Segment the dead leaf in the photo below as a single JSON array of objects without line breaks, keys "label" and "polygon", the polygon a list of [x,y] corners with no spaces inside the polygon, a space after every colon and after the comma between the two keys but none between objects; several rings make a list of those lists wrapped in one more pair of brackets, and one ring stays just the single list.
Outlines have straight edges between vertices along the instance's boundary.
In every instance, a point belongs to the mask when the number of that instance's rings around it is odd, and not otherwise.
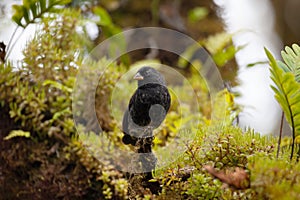
[{"label": "dead leaf", "polygon": [[224,183],[229,185],[230,186],[235,188],[236,189],[245,189],[250,187],[250,181],[248,173],[243,169],[238,167],[237,167],[234,169],[224,170],[218,171],[214,168],[212,166],[206,165],[205,164],[204,168],[207,172]]}]

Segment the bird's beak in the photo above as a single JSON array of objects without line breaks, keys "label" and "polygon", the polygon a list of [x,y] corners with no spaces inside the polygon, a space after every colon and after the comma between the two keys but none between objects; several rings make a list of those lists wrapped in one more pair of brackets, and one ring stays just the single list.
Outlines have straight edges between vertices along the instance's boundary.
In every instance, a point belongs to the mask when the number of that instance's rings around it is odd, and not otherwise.
[{"label": "bird's beak", "polygon": [[136,74],[133,78],[135,80],[143,80],[144,78],[139,72],[137,73]]}]

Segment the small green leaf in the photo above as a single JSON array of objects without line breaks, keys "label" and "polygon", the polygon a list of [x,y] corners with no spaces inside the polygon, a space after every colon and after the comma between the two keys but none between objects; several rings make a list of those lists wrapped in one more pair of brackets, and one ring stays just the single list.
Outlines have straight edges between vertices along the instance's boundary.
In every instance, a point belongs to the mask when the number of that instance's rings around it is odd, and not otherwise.
[{"label": "small green leaf", "polygon": [[220,51],[213,55],[213,59],[217,65],[217,66],[221,67],[219,66],[224,66],[229,60],[233,59],[235,55],[238,50],[239,49],[236,49],[234,45],[230,45],[230,46],[222,51]]},{"label": "small green leaf", "polygon": [[[25,20],[28,25],[30,23],[29,14],[29,10],[25,9],[24,10],[23,17]],[[23,8],[24,8],[24,7],[23,6]]]},{"label": "small green leaf", "polygon": [[44,12],[46,9],[46,1],[42,1],[44,0],[40,1],[40,5],[39,3],[40,7],[40,12]]},{"label": "small green leaf", "polygon": [[205,7],[197,7],[193,9],[188,12],[188,19],[192,22],[196,22],[201,20],[207,17],[209,13],[209,10]]},{"label": "small green leaf", "polygon": [[22,19],[24,14],[23,7],[19,5],[13,5],[12,7],[14,11],[14,13],[12,17],[12,20],[20,26],[23,27],[22,23],[21,22]]},{"label": "small green leaf", "polygon": [[255,66],[258,65],[262,65],[270,63],[267,61],[260,61],[256,62],[247,64],[247,68],[248,67],[250,68]]},{"label": "small green leaf", "polygon": [[108,26],[112,25],[112,21],[110,16],[106,10],[101,7],[97,6],[99,7],[97,7],[94,9],[94,13],[99,16],[100,20],[99,18],[98,24],[104,26]]},{"label": "small green leaf", "polygon": [[57,120],[57,119],[65,114],[71,114],[71,112],[69,108],[67,108],[63,110],[55,113],[53,116],[52,120],[54,121]]},{"label": "small green leaf", "polygon": [[31,8],[30,7],[31,2],[32,4],[31,0],[23,0],[23,6],[27,9]]},{"label": "small green leaf", "polygon": [[292,48],[288,47],[285,48],[285,51],[282,51],[281,54],[283,59],[285,63],[279,62],[280,67],[282,67],[286,72],[289,71],[293,73],[295,77],[297,82],[300,83],[300,49],[299,45],[293,43]]},{"label": "small green leaf", "polygon": [[37,11],[38,13],[37,8],[37,4],[34,2],[30,4],[30,9],[33,16],[35,19],[37,16]]},{"label": "small green leaf", "polygon": [[43,86],[45,86],[49,85],[63,91],[67,93],[72,93],[72,88],[70,88],[62,84],[55,81],[50,80],[46,80],[43,82]]},{"label": "small green leaf", "polygon": [[21,130],[14,130],[10,132],[9,135],[7,135],[4,139],[4,140],[8,140],[15,137],[22,137],[29,138],[30,136],[30,132],[25,131]]},{"label": "small green leaf", "polygon": [[203,42],[206,48],[211,54],[215,54],[221,51],[232,42],[232,36],[234,35],[224,32],[220,33],[218,33],[212,36],[211,36]]}]

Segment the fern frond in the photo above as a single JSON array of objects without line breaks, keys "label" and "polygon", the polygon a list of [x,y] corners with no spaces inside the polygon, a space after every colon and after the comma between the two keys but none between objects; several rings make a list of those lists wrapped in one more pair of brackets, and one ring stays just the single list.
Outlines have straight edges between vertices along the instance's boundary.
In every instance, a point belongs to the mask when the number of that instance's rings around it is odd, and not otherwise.
[{"label": "fern frond", "polygon": [[21,27],[26,28],[29,24],[33,23],[37,20],[36,19],[40,18],[46,13],[52,12],[56,12],[55,6],[59,6],[64,5],[71,2],[71,0],[23,0],[23,4],[21,5],[13,5],[14,13],[11,19]]},{"label": "fern frond", "polygon": [[293,155],[294,145],[294,141],[297,136],[300,135],[300,84],[296,80],[294,75],[291,71],[286,72],[281,68],[275,59],[269,51],[266,48],[265,51],[269,59],[271,68],[270,69],[271,74],[271,78],[277,87],[271,86],[275,93],[275,97],[278,102],[282,108],[288,122],[292,129],[293,137],[293,142],[292,146],[291,159]]},{"label": "fern frond", "polygon": [[300,49],[299,45],[293,43],[292,48],[288,47],[285,48],[285,51],[282,51],[281,54],[284,61],[284,63],[280,61],[278,61],[278,63],[282,69],[286,72],[292,72],[297,82],[300,83]]}]

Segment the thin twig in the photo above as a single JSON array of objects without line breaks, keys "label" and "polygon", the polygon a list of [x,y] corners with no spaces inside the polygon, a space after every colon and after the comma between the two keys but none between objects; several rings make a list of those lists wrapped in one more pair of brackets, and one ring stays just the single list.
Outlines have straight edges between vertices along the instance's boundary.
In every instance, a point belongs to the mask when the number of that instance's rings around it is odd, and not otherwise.
[{"label": "thin twig", "polygon": [[[10,46],[6,55],[5,61],[7,58],[8,58],[12,51],[14,47],[23,33],[24,33],[25,29],[22,29],[22,31],[18,37],[16,39]],[[14,37],[13,35],[12,38]]]},{"label": "thin twig", "polygon": [[280,147],[282,136],[283,122],[284,116],[284,112],[282,111],[281,119],[280,128],[279,136],[278,141],[277,154],[276,156],[278,159],[279,155]]},{"label": "thin twig", "polygon": [[293,121],[292,124],[293,125],[292,128],[292,138],[293,136],[292,141],[292,148],[291,153],[290,160],[292,160],[294,151],[295,141],[295,127]]},{"label": "thin twig", "polygon": [[13,39],[19,27],[20,26],[16,26],[14,31],[11,37],[10,38],[10,39],[7,45],[7,49],[9,49],[11,45]]}]

